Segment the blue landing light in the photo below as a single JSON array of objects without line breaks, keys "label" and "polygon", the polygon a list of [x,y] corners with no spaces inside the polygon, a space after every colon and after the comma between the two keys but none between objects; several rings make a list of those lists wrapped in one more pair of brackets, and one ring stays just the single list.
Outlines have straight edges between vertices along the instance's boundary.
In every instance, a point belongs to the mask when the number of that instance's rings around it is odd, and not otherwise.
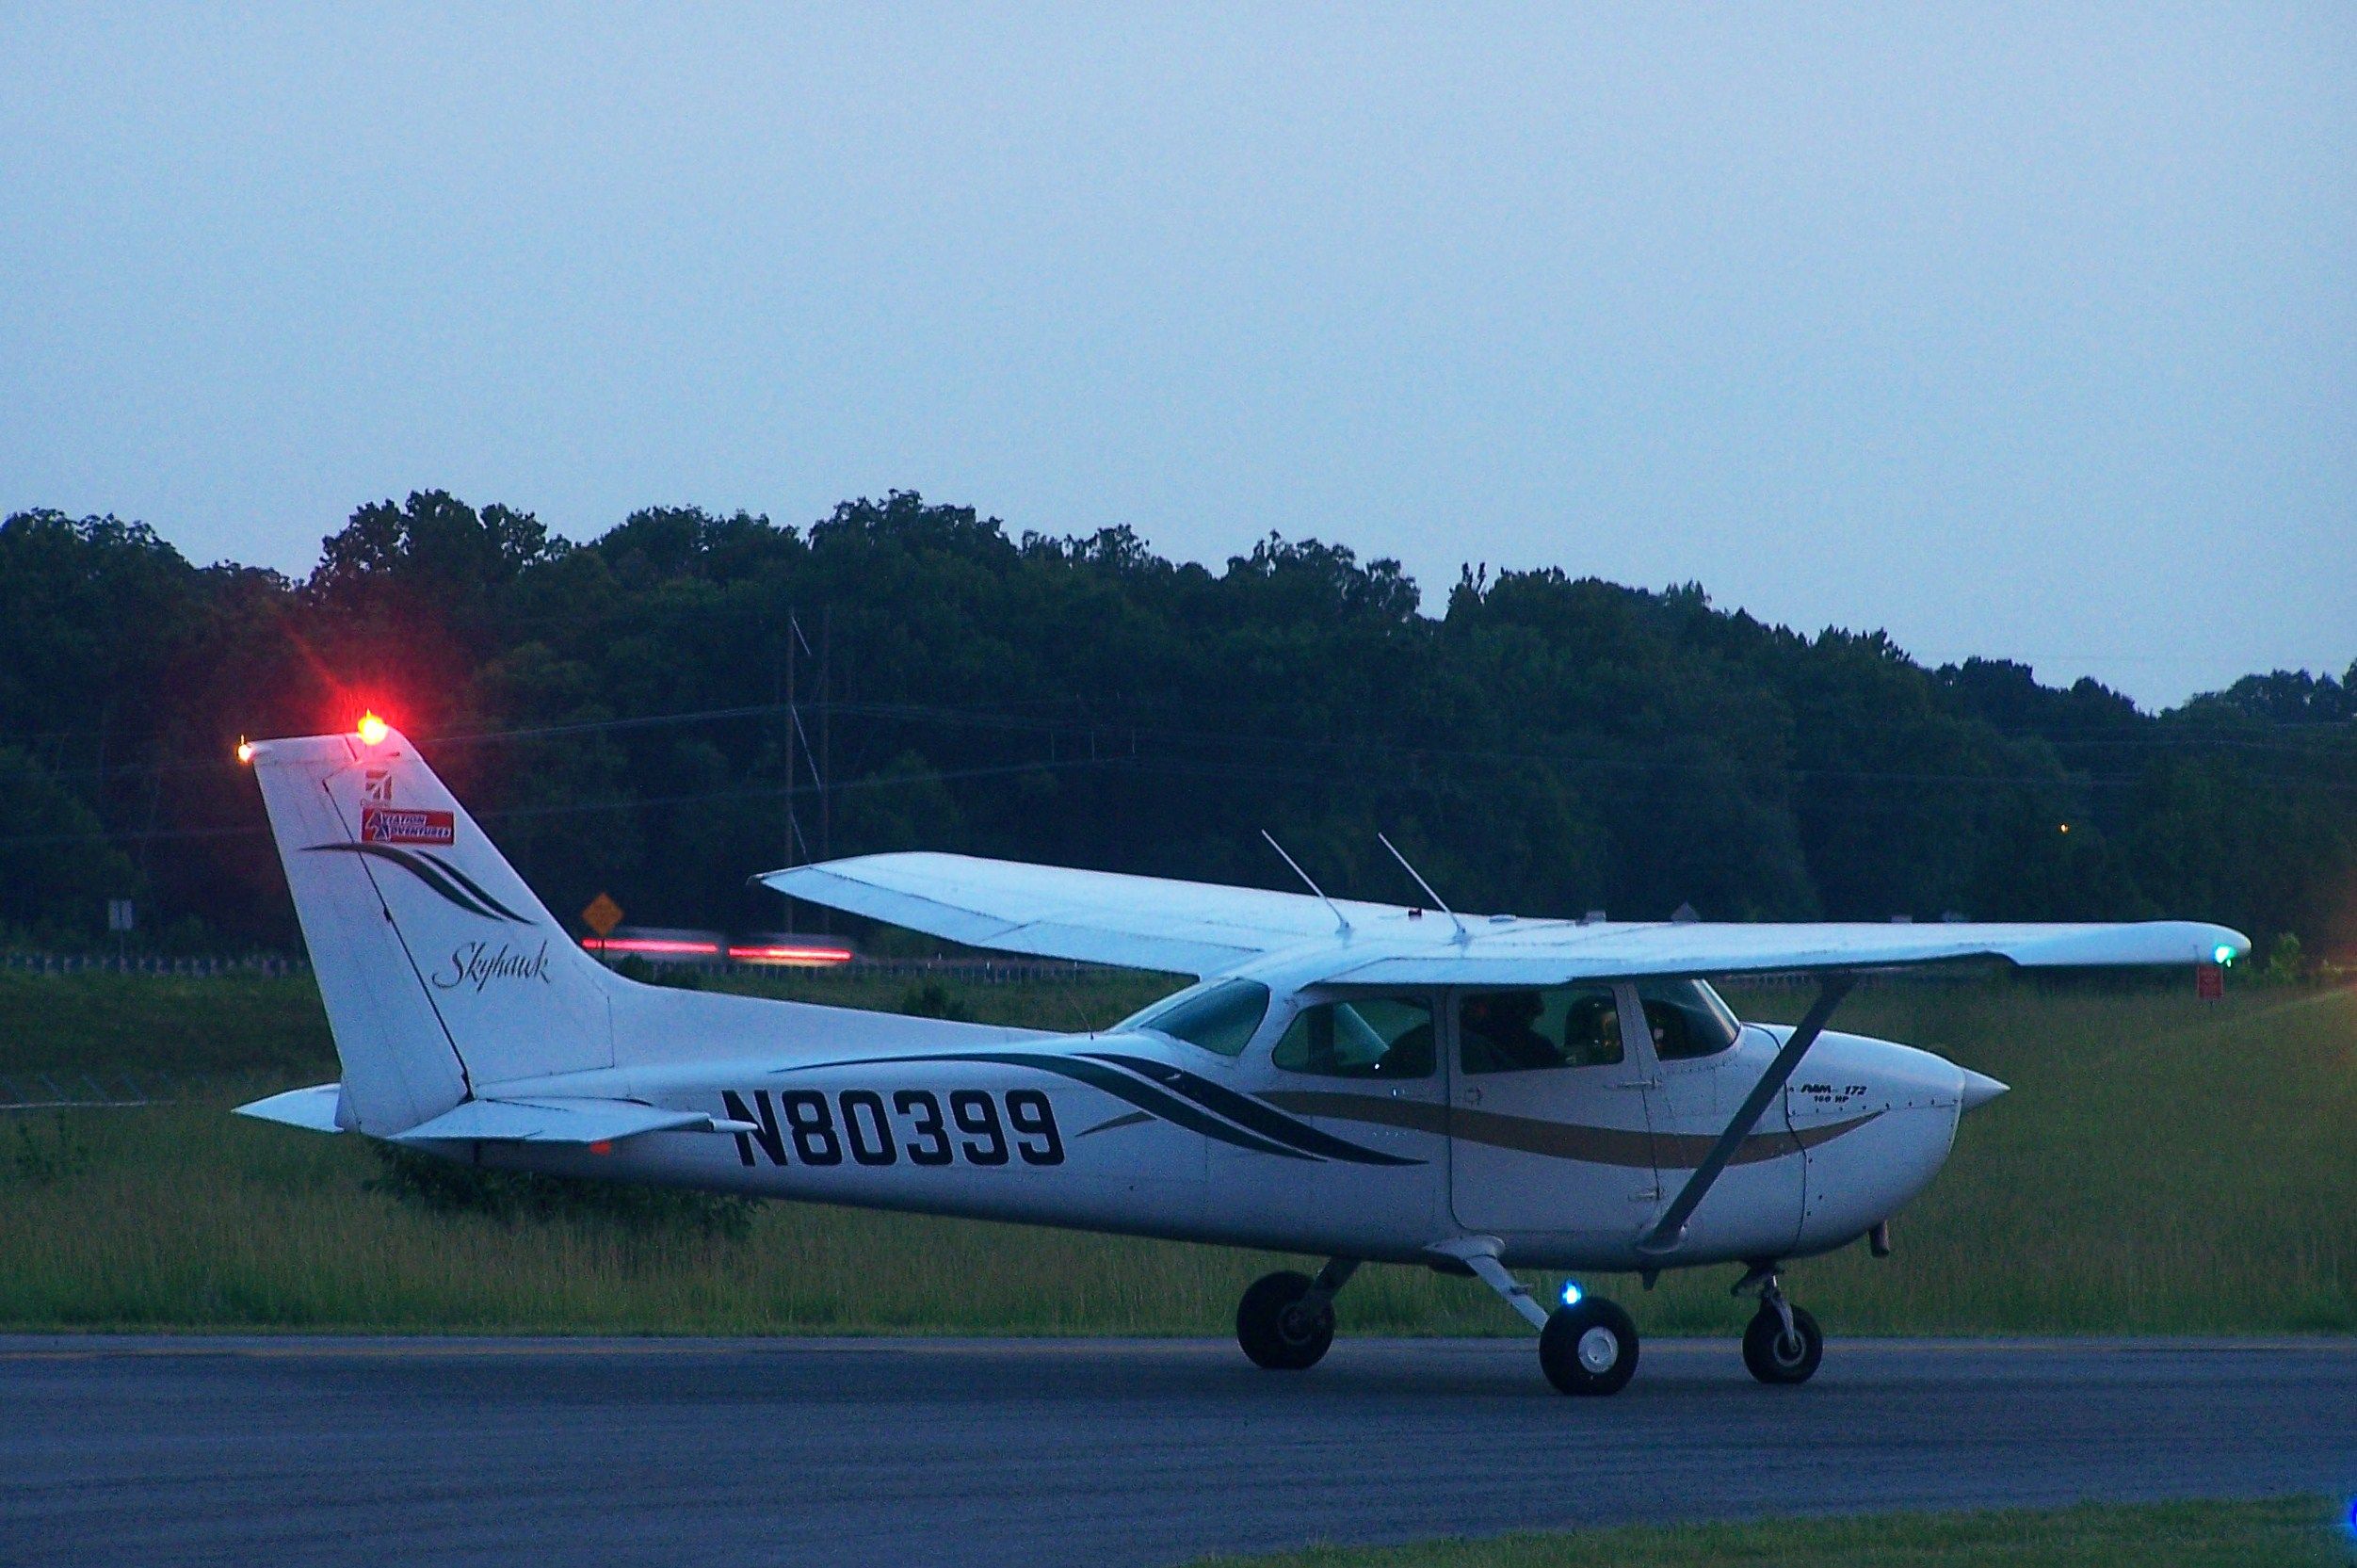
[{"label": "blue landing light", "polygon": [[1584,1292],[1579,1285],[1574,1281],[1567,1280],[1563,1285],[1560,1296],[1562,1305],[1568,1307],[1576,1305],[1584,1297]]}]

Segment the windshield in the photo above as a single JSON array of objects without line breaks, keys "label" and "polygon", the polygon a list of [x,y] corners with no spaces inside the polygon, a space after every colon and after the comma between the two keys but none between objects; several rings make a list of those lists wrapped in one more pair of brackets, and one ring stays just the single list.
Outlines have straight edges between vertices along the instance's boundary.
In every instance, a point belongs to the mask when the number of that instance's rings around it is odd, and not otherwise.
[{"label": "windshield", "polygon": [[1250,1043],[1268,1010],[1272,994],[1267,987],[1255,981],[1236,979],[1182,993],[1148,1009],[1120,1026],[1118,1029],[1144,1029],[1157,1032],[1226,1057],[1237,1057]]}]

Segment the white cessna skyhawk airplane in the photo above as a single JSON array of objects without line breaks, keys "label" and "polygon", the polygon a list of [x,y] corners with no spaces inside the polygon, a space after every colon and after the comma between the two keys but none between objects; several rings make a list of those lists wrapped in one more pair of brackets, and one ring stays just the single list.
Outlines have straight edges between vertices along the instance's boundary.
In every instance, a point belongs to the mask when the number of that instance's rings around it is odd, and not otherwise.
[{"label": "white cessna skyhawk airplane", "polygon": [[[2029,966],[2226,963],[2248,950],[2238,932],[2204,924],[1670,925],[1472,916],[1298,895],[923,853],[870,855],[762,877],[781,893],[981,947],[1199,976],[1201,981],[1101,1033],[1056,1034],[639,985],[610,973],[568,936],[401,735],[371,717],[355,732],[241,746],[256,772],[332,1030],[344,1077],[243,1107],[244,1113],[322,1132],[349,1131],[488,1166],[1264,1248],[1330,1257],[1316,1275],[1273,1272],[1246,1290],[1236,1318],[1242,1350],[1264,1368],[1308,1368],[1332,1342],[1334,1298],[1363,1260],[1417,1264],[1479,1278],[1538,1329],[1542,1371],[1564,1393],[1617,1392],[1638,1365],[1639,1335],[1620,1306],[1572,1289],[1551,1313],[1509,1271],[1517,1268],[1639,1272],[1735,1262],[1762,1304],[1743,1340],[1746,1364],[1766,1383],[1803,1382],[1823,1353],[1819,1327],[1779,1288],[1782,1264],[1871,1236],[1942,1167],[1960,1116],[2006,1086],[1925,1051],[1825,1028],[1856,973],[1876,967],[1996,958]],[[1815,971],[1822,990],[1797,1027],[1738,1022],[1703,976]]]}]

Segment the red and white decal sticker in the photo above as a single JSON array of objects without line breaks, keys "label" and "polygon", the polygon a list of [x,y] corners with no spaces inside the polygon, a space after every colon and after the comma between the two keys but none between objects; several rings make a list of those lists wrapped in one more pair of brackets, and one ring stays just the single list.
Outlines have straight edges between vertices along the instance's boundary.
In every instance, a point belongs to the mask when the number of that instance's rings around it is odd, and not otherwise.
[{"label": "red and white decal sticker", "polygon": [[363,799],[379,804],[391,804],[393,797],[391,771],[384,768],[372,768],[363,773]]},{"label": "red and white decal sticker", "polygon": [[361,839],[366,843],[451,846],[456,838],[454,812],[418,809],[400,809],[363,806]]}]

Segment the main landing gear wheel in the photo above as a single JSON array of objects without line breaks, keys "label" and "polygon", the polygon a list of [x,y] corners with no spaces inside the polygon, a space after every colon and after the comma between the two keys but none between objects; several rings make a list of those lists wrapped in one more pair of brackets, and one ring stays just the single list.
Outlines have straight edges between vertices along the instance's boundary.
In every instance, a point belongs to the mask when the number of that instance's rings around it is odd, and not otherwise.
[{"label": "main landing gear wheel", "polygon": [[1321,1301],[1308,1301],[1315,1284],[1306,1274],[1283,1270],[1258,1279],[1244,1292],[1236,1314],[1236,1338],[1246,1356],[1260,1367],[1275,1370],[1302,1370],[1316,1364],[1328,1350],[1335,1331],[1335,1316],[1330,1294]]},{"label": "main landing gear wheel", "polygon": [[1789,1332],[1774,1302],[1764,1302],[1748,1326],[1743,1337],[1743,1357],[1748,1369],[1762,1384],[1791,1385],[1805,1382],[1816,1373],[1823,1354],[1824,1342],[1821,1331],[1814,1317],[1802,1308],[1785,1303],[1792,1318]]},{"label": "main landing gear wheel", "polygon": [[1600,1298],[1591,1298],[1557,1309],[1548,1317],[1540,1340],[1540,1360],[1545,1376],[1558,1391],[1569,1395],[1611,1395],[1625,1385],[1636,1371],[1639,1350],[1639,1334],[1629,1316],[1617,1304]]}]

